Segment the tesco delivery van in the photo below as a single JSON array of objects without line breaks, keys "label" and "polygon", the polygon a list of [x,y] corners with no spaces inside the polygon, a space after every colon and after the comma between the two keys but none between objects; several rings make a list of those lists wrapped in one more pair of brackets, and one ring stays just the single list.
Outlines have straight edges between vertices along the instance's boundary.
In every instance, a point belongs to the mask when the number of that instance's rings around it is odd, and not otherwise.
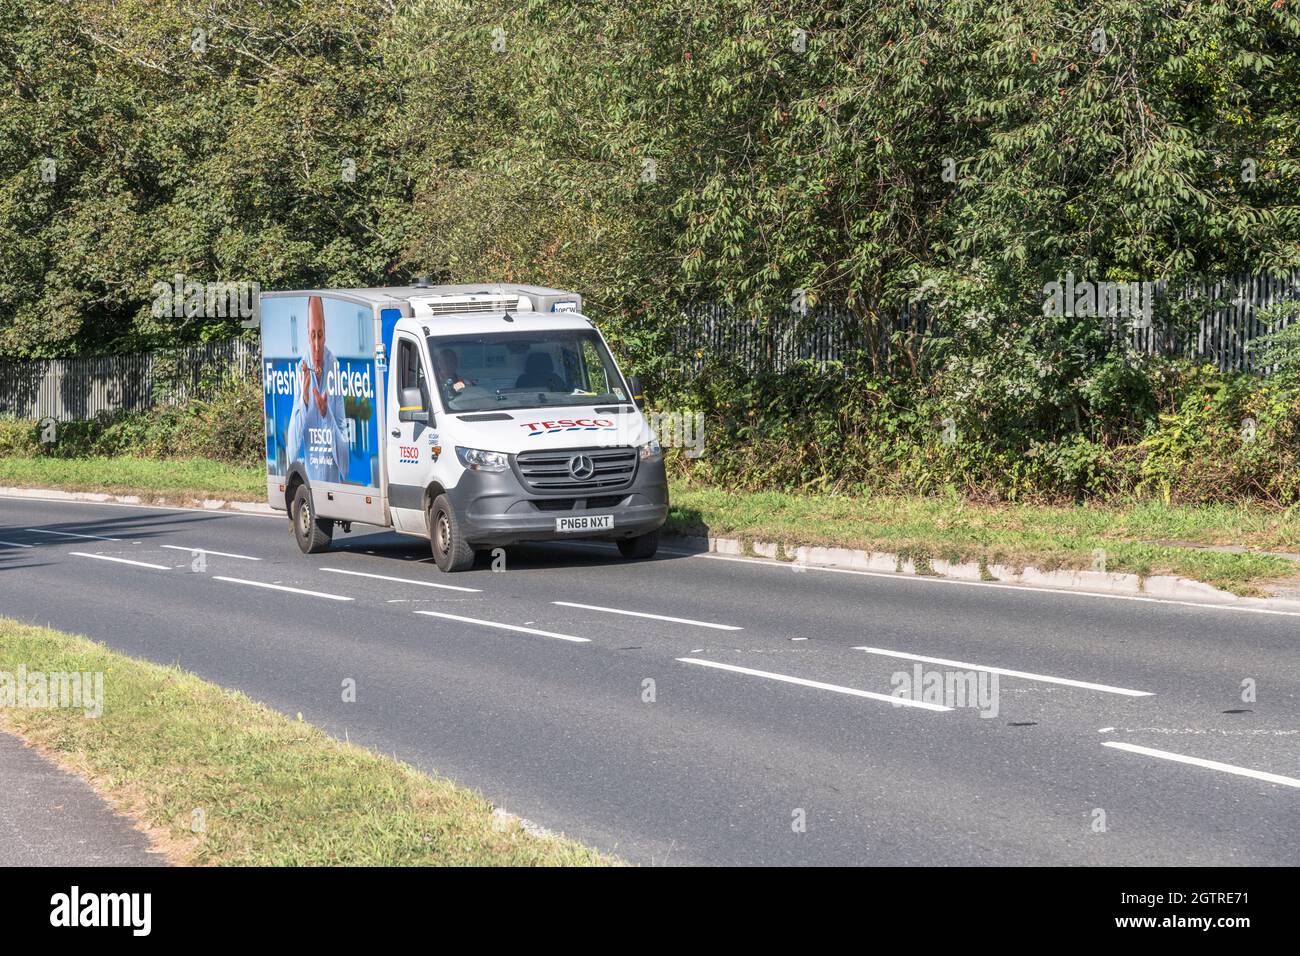
[{"label": "tesco delivery van", "polygon": [[470,568],[479,550],[521,542],[582,538],[609,538],[629,558],[653,557],[668,508],[668,493],[661,447],[637,405],[637,382],[623,377],[598,329],[582,313],[580,295],[534,286],[416,286],[411,287],[262,293],[260,303],[269,504],[288,513],[300,550],[312,554],[329,548],[334,527],[363,523],[429,538],[437,567],[446,573]]}]

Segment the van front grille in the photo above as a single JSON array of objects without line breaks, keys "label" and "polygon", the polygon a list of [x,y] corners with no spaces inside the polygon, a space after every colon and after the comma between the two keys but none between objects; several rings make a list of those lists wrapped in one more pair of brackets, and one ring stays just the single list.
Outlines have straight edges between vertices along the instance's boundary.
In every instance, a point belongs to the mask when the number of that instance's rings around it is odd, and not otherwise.
[{"label": "van front grille", "polygon": [[534,506],[539,510],[544,511],[550,511],[571,510],[575,507],[576,499],[572,498],[558,498],[554,499],[546,499],[538,500],[533,502]]},{"label": "van front grille", "polygon": [[[635,448],[597,448],[523,452],[514,457],[514,464],[519,478],[528,490],[540,493],[563,493],[572,495],[576,492],[598,492],[618,490],[631,484],[636,472],[638,453]],[[584,466],[590,464],[590,474]]]},{"label": "van front grille", "polygon": [[615,495],[595,496],[584,498],[571,498],[573,497],[536,499],[531,502],[537,510],[545,512],[560,511],[569,511],[577,509],[604,509],[618,506],[628,498],[628,494],[613,494]]}]

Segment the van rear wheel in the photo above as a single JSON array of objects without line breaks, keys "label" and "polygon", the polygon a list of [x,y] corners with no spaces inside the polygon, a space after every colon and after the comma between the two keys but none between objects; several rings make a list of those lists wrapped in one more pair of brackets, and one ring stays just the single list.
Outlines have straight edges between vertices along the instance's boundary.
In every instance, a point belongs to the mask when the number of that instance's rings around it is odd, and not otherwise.
[{"label": "van rear wheel", "polygon": [[300,484],[295,492],[291,508],[291,517],[295,538],[301,551],[306,554],[324,553],[330,547],[335,522],[330,519],[320,519],[316,517],[309,488],[304,484]]},{"label": "van rear wheel", "polygon": [[622,539],[617,542],[619,550],[623,557],[631,559],[648,559],[655,556],[659,540],[659,532],[657,530],[640,536],[626,539]]},{"label": "van rear wheel", "polygon": [[460,523],[446,495],[439,495],[430,506],[427,521],[431,546],[435,563],[440,570],[448,573],[469,570],[474,564],[476,552],[465,540]]}]

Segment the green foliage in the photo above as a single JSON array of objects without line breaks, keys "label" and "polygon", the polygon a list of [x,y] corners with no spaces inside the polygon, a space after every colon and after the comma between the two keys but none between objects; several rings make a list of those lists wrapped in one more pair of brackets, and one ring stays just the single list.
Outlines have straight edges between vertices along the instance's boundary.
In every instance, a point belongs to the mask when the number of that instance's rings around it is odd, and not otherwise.
[{"label": "green foliage", "polygon": [[1300,387],[1300,302],[1292,301],[1257,310],[1256,317],[1257,321],[1278,325],[1276,330],[1250,343],[1251,352],[1257,367],[1268,370],[1273,381],[1281,387]]},{"label": "green foliage", "polygon": [[[378,279],[395,258],[401,239],[384,219],[409,193],[409,181],[382,151],[375,135],[397,108],[397,80],[374,53],[374,33],[389,9],[377,0],[276,0],[207,5],[187,1],[1,0],[0,13],[0,350],[15,355],[64,355],[106,349],[129,351],[228,336],[238,328],[233,322],[153,318],[151,287],[180,273],[195,281],[260,281],[264,287],[355,284]],[[357,163],[355,183],[341,175],[345,158]],[[53,182],[42,176],[46,161],[52,162]]]},{"label": "green foliage", "polygon": [[[1300,265],[1300,155],[1293,105],[1300,100],[1300,16],[1292,4],[1110,0],[993,3],[964,0],[769,4],[749,0],[469,3],[464,0],[232,0],[214,5],[185,0],[0,0],[0,355],[34,356],[173,346],[234,333],[235,323],[153,316],[151,287],[180,273],[193,280],[258,281],[265,288],[386,284],[420,273],[452,281],[526,280],[579,289],[625,365],[667,403],[707,409],[713,429],[706,469],[721,479],[834,489],[886,487],[1010,497],[1245,494],[1290,501],[1287,478],[1266,463],[1292,461],[1291,388],[1300,380],[1291,331],[1270,346],[1278,385],[1251,388],[1119,349],[1095,318],[1043,315],[1043,285],[1066,274],[1123,282]],[[688,303],[726,302],[753,318],[787,309],[797,289],[810,303],[847,303],[869,341],[889,334],[882,318],[905,300],[923,298],[944,334],[924,342],[917,366],[880,366],[874,353],[845,368],[747,377],[708,356],[702,381],[680,382],[667,342]],[[257,458],[262,429],[239,399],[234,409],[173,408],[69,431],[68,446]],[[1257,438],[1242,442],[1240,418],[1257,417]],[[1185,324],[1203,303],[1161,316]]]},{"label": "green foliage", "polygon": [[1258,498],[1289,506],[1300,500],[1300,422],[1300,393],[1272,381],[1261,382],[1246,375],[1224,376],[1208,366],[1189,370],[1170,409],[1162,413],[1150,434],[1132,450],[1138,457],[1136,493],[1157,492],[1165,501],[1224,502],[1242,498]]},{"label": "green foliage", "polygon": [[705,415],[706,454],[698,460],[674,459],[678,475],[708,484],[754,491],[772,488],[829,493],[916,495],[958,493],[973,500],[1078,501],[1159,497],[1168,502],[1209,503],[1251,499],[1287,506],[1300,503],[1300,391],[1244,374],[1225,375],[1210,367],[1166,362],[1138,377],[1116,360],[1100,364],[1098,380],[1136,381],[1144,405],[1122,404],[1112,390],[1100,389],[1097,402],[1081,401],[1071,429],[1058,418],[1036,414],[1041,400],[1027,394],[1023,414],[1003,406],[959,419],[953,414],[969,396],[945,376],[931,379],[862,374],[802,363],[784,373],[753,376],[719,366],[708,369],[693,400]]},{"label": "green foliage", "polygon": [[[0,29],[0,351],[17,356],[169,345],[229,334],[230,323],[152,317],[152,284],[173,277],[260,281],[266,288],[380,283],[422,271],[456,280],[528,279],[579,287],[629,355],[653,369],[682,302],[729,300],[764,315],[803,288],[811,301],[847,301],[873,324],[877,309],[920,286],[987,269],[1020,297],[1070,267],[1079,275],[1152,278],[1296,264],[1300,167],[1292,109],[1300,90],[1300,16],[1286,4],[1031,1],[996,5],[971,0],[766,4],[748,0],[667,0],[653,5],[555,0],[473,5],[461,0],[235,0],[215,6],[184,0],[2,0]],[[44,160],[55,161],[55,181],[41,179]]]},{"label": "green foliage", "polygon": [[39,424],[33,421],[0,420],[0,457],[26,457],[38,455],[64,459],[125,455],[164,459],[198,458],[249,466],[263,463],[265,454],[262,392],[258,380],[228,375],[211,399],[180,404],[160,404],[145,412],[104,415],[93,421],[58,423],[53,444],[41,444]]},{"label": "green foliage", "polygon": [[28,457],[37,454],[39,449],[39,434],[36,422],[25,420],[0,418],[0,457]]}]

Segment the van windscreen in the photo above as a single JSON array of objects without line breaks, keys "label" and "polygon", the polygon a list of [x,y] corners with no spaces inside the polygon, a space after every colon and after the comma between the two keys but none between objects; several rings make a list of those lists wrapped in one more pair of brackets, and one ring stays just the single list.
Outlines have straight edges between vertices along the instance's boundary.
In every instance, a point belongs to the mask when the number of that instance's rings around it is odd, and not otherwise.
[{"label": "van windscreen", "polygon": [[525,408],[578,406],[629,401],[629,393],[601,338],[592,330],[575,329],[493,333],[473,336],[430,336],[428,340],[436,381],[446,410],[453,412]]}]

